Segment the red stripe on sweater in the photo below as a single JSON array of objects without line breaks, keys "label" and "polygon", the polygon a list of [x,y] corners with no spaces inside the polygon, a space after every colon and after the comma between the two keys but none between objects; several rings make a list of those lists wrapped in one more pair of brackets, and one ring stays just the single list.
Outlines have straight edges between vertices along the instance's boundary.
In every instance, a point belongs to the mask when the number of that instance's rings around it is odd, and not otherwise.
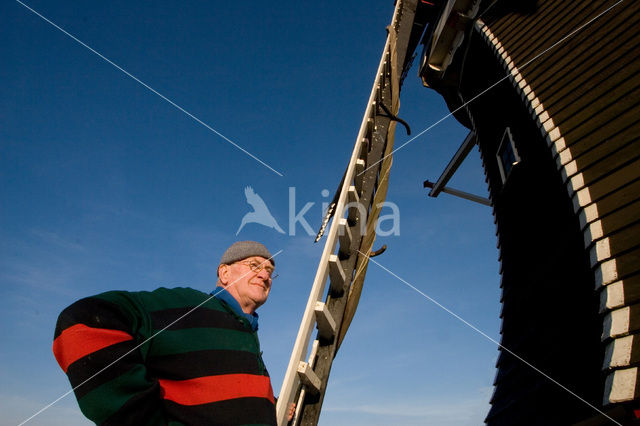
[{"label": "red stripe on sweater", "polygon": [[265,398],[275,403],[269,376],[245,374],[229,374],[223,375],[209,376],[179,381],[158,379],[163,392],[163,398],[184,405],[189,406],[246,397],[254,397]]},{"label": "red stripe on sweater", "polygon": [[85,356],[104,348],[124,341],[133,340],[131,335],[123,331],[90,327],[83,324],[76,324],[64,330],[53,342],[53,352],[56,359],[63,370],[66,374],[68,368],[72,363]]}]

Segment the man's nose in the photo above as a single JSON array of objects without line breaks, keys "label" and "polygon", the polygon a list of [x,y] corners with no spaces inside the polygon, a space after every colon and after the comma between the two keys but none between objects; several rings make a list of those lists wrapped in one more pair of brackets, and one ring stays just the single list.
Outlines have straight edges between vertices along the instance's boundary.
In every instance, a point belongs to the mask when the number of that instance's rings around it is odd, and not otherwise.
[{"label": "man's nose", "polygon": [[258,272],[257,276],[262,279],[264,280],[268,280],[270,278],[270,274],[268,273],[266,269],[262,269]]}]

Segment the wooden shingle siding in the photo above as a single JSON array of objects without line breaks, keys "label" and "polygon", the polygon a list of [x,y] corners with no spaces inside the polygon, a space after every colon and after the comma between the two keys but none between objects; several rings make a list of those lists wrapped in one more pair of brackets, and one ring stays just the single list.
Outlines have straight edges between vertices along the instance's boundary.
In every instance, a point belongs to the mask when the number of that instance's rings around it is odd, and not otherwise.
[{"label": "wooden shingle siding", "polygon": [[611,228],[619,227],[619,229],[609,231],[605,233],[606,237],[598,240],[595,244],[591,245],[590,254],[591,265],[593,266],[606,260],[613,257],[617,257],[636,247],[638,243],[637,239],[640,234],[640,222],[636,222],[632,225],[626,225],[628,219],[624,216],[634,215],[630,218],[635,220],[638,216],[637,208],[640,203],[635,203],[635,209],[627,209],[619,211],[621,218],[615,221],[611,220],[606,221],[612,223]]},{"label": "wooden shingle siding", "polygon": [[640,363],[640,357],[637,355],[640,354],[640,339],[636,336],[630,335],[618,339],[612,340],[607,347],[605,352],[605,356],[603,364],[603,368],[614,367],[623,367],[632,364],[636,364]]},{"label": "wooden shingle siding", "polygon": [[[583,170],[591,168],[600,168],[605,167],[613,169],[623,164],[633,158],[636,149],[634,145],[639,141],[633,134],[634,129],[630,129],[626,135],[624,131],[618,134],[613,138],[605,140],[597,146],[565,164],[560,163],[559,166],[563,174],[563,180],[572,177],[578,173],[578,160]],[[606,158],[608,161],[601,161]],[[626,154],[622,155],[623,150]],[[628,154],[632,155],[629,158]]]},{"label": "wooden shingle siding", "polygon": [[637,303],[640,299],[640,274],[636,274],[607,285],[600,293],[600,312],[603,313],[627,305]]},{"label": "wooden shingle siding", "polygon": [[[611,176],[615,176],[621,186],[629,183],[637,177],[637,173],[635,173],[640,166],[640,153],[637,147],[637,141],[634,141],[624,146],[617,151],[605,156],[599,161],[593,162],[582,168],[582,157],[575,158],[575,173],[568,176],[567,186],[568,184],[574,193],[585,187],[591,187]],[[595,191],[591,191],[592,197],[596,196]],[[565,175],[570,174],[565,171]]]},{"label": "wooden shingle siding", "polygon": [[595,272],[596,278],[596,284],[605,285],[612,283],[617,280],[625,278],[638,273],[638,265],[640,262],[640,248],[635,248],[634,250],[605,261],[599,264]]},{"label": "wooden shingle siding", "polygon": [[604,319],[603,328],[602,339],[605,340],[612,338],[629,335],[631,333],[640,330],[640,304],[633,304],[633,305],[613,310],[607,313]]},{"label": "wooden shingle siding", "polygon": [[[578,216],[600,302],[599,310],[602,316],[603,368],[606,378],[602,396],[604,405],[640,399],[640,382],[637,365],[640,361],[640,77],[640,1],[558,1],[540,1],[534,14],[507,13],[492,19],[490,15],[476,26],[502,65],[514,89],[519,93],[548,144]],[[503,318],[505,323],[510,316],[508,289],[503,289]],[[502,333],[506,331],[521,324],[503,324]],[[508,263],[508,253],[501,253],[501,264]],[[501,267],[504,282],[509,268]],[[509,372],[499,372],[497,383]],[[492,400],[502,397],[503,388]],[[607,13],[593,19],[609,8]]]},{"label": "wooden shingle siding", "polygon": [[[547,55],[553,56],[558,54],[555,50],[551,50],[563,37],[558,37],[557,28],[563,28],[563,34],[568,34],[577,29],[583,21],[576,18],[585,13],[588,8],[584,3],[573,10],[564,7],[563,2],[556,2],[555,9],[547,8],[545,13],[541,13],[538,21],[526,19],[526,15],[519,18],[528,22],[521,27],[515,27],[513,35],[504,34],[501,39],[509,42],[505,46],[515,63],[521,66],[529,66],[530,61],[537,61],[529,67],[533,70],[539,68],[548,73],[549,76],[553,75],[552,70],[557,65],[549,60]],[[537,60],[537,56],[549,50],[546,55]],[[552,62],[554,67],[546,65]],[[546,60],[546,64],[542,65]]]},{"label": "wooden shingle siding", "polygon": [[635,43],[628,31],[637,25],[637,20],[614,22],[612,27],[607,27],[606,15],[600,20],[595,21],[582,31],[604,29],[608,32],[597,39],[591,39],[587,36],[580,37],[581,33],[569,38],[564,42],[543,54],[541,48],[539,57],[525,66],[521,64],[521,71],[525,79],[535,85],[537,93],[544,97],[548,109],[555,111],[553,106],[560,101],[559,110],[582,95],[584,91],[596,87],[610,76],[620,70],[616,61],[612,61],[610,54],[612,50],[622,57],[629,54],[633,46],[627,45]]},{"label": "wooden shingle siding", "polygon": [[637,180],[640,169],[640,162],[636,159],[629,163],[607,175],[603,176],[598,180],[590,181],[590,184],[575,191],[577,203],[577,209],[585,207],[586,204],[590,204],[598,201],[602,199],[618,188]]},{"label": "wooden shingle siding", "polygon": [[[447,69],[437,75],[424,66],[419,71],[424,83],[441,93],[458,119],[475,133],[489,189],[495,223],[501,275],[501,344],[490,410],[485,420],[490,426],[568,424],[591,426],[607,424],[609,413],[624,425],[640,416],[640,0],[526,0],[511,2],[481,1],[477,17],[457,24],[466,29],[463,45],[450,47],[453,58]],[[517,163],[505,163],[502,141],[508,128]],[[434,52],[427,47],[424,64]],[[440,22],[450,22],[450,15],[440,17]]]},{"label": "wooden shingle siding", "polygon": [[602,236],[602,222],[597,220],[632,202],[637,199],[637,195],[640,194],[640,178],[624,186],[609,194],[605,197],[599,200],[598,204],[593,204],[581,209],[579,217],[582,230],[589,226],[585,232],[589,231],[594,232],[599,232],[598,236]]},{"label": "wooden shingle siding", "polygon": [[[603,118],[599,119],[597,124],[595,121],[585,124],[584,128],[578,128],[563,135],[566,143],[567,140],[577,140],[582,143],[571,144],[566,147],[571,150],[567,152],[563,156],[568,160],[563,164],[568,164],[574,160],[580,162],[580,155],[597,146],[602,143],[606,143],[612,135],[619,130],[621,126],[625,125],[635,118],[638,113],[638,105],[632,110],[627,110],[618,115],[614,118],[607,119]],[[598,199],[594,194],[590,200]],[[619,108],[611,108],[611,110],[616,110]],[[566,170],[564,174],[568,174]]]},{"label": "wooden shingle siding", "polygon": [[612,372],[607,378],[605,385],[605,392],[608,402],[612,404],[626,402],[634,400],[640,391],[640,380],[638,380],[639,371],[637,367],[629,368],[618,369]]},{"label": "wooden shingle siding", "polygon": [[[571,150],[565,150],[572,140],[566,141],[564,137],[552,140],[551,150],[557,155],[557,161],[560,167],[563,167],[583,154],[593,149],[599,144],[610,141],[614,137],[622,141],[613,143],[618,143],[623,144],[631,140],[632,141],[637,138],[637,127],[639,123],[635,114],[638,111],[628,110],[621,115],[611,119],[607,124],[607,128],[599,129],[598,135],[593,134],[587,135],[588,139],[582,141],[582,143],[571,143]],[[604,132],[604,138],[601,136]]]},{"label": "wooden shingle siding", "polygon": [[[633,74],[637,74],[639,67],[638,58],[625,56],[612,63],[602,64],[603,68],[599,70],[593,68],[599,61],[594,59],[594,64],[585,65],[585,69],[578,69],[579,76],[568,81],[562,81],[557,86],[544,89],[536,89],[536,93],[545,100],[545,106],[558,124],[568,121],[578,112],[583,112],[587,113],[583,120],[589,120],[588,116],[597,113],[594,109],[594,100],[598,100],[598,106],[605,107],[605,102],[612,103],[618,99],[627,97],[629,89],[626,84],[626,79],[633,78]],[[526,79],[531,83],[536,84],[532,80]]]},{"label": "wooden shingle siding", "polygon": [[[564,56],[556,50],[576,47],[586,42],[591,45],[598,41],[591,36],[591,25],[602,25],[601,20],[607,22],[614,18],[614,14],[607,14],[590,24],[587,29],[579,31],[572,35],[563,42],[564,37],[569,35],[580,28],[610,6],[614,5],[615,1],[553,1],[545,0],[538,2],[539,6],[534,15],[520,14],[514,14],[504,18],[514,21],[511,26],[503,26],[498,22],[489,22],[492,31],[498,38],[518,66],[523,66],[546,50],[555,47],[531,65],[529,69],[537,68],[541,62],[567,64],[562,61]],[[548,69],[550,65],[544,65],[542,69]],[[549,72],[548,77],[553,75]]]}]

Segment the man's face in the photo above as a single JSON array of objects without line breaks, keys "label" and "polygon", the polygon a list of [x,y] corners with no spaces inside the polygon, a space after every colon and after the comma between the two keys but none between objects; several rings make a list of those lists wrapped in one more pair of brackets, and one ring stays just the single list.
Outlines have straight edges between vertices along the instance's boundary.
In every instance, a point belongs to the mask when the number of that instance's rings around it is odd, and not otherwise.
[{"label": "man's face", "polygon": [[266,302],[271,288],[271,275],[269,271],[273,271],[273,266],[269,260],[259,256],[254,256],[229,265],[220,265],[218,272],[220,280],[224,287],[239,303],[245,313],[252,313],[260,306]]}]

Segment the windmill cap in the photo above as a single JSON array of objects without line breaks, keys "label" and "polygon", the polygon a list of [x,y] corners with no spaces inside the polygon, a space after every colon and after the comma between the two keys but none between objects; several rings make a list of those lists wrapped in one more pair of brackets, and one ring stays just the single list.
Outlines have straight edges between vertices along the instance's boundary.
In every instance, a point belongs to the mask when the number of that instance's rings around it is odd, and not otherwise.
[{"label": "windmill cap", "polygon": [[269,260],[274,267],[275,263],[270,252],[268,250],[263,244],[253,241],[238,241],[231,245],[224,253],[220,261],[220,264],[230,264],[254,256],[259,256]]}]

